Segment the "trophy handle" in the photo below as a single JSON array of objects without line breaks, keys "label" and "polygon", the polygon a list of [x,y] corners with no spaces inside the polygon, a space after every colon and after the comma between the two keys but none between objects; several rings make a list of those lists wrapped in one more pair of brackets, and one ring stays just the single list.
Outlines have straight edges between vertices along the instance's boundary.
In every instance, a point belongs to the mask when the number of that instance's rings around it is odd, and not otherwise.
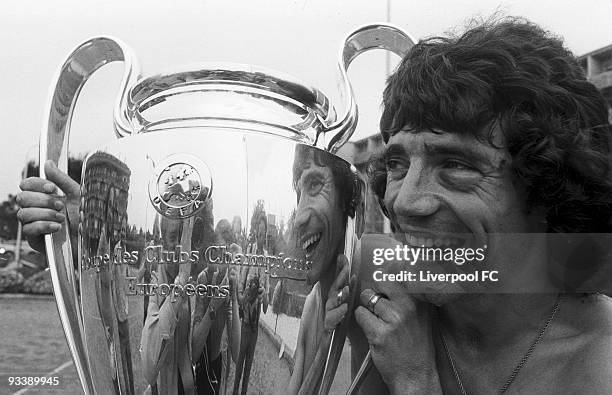
[{"label": "trophy handle", "polygon": [[374,49],[385,49],[394,53],[403,58],[408,51],[414,44],[414,40],[406,33],[400,29],[390,24],[374,24],[361,27],[348,35],[341,49],[338,64],[341,73],[340,90],[343,100],[348,101],[346,112],[333,123],[327,127],[325,132],[333,135],[328,145],[327,150],[332,153],[336,153],[340,147],[348,141],[354,132],[358,118],[357,106],[347,72],[349,66],[354,59],[362,53]]},{"label": "trophy handle", "polygon": [[[56,75],[50,96],[47,103],[40,140],[40,177],[46,179],[44,165],[47,160],[53,160],[63,172],[67,172],[68,154],[68,139],[71,121],[76,101],[81,89],[90,76],[103,65],[115,61],[125,61],[125,69],[121,85],[121,94],[114,108],[115,127],[118,135],[123,136],[131,133],[128,115],[128,91],[138,77],[138,67],[130,49],[119,41],[104,36],[86,41],[71,53]],[[66,220],[58,232],[45,235],[45,245],[57,307],[69,348],[85,394],[94,394],[92,379],[87,357],[84,338],[82,314],[78,298],[68,225]]]},{"label": "trophy handle", "polygon": [[[403,58],[415,42],[409,35],[398,28],[387,24],[373,24],[359,28],[347,36],[342,48],[338,64],[341,72],[341,92],[349,102],[345,114],[327,128],[326,133],[331,132],[333,136],[328,145],[327,151],[334,153],[349,140],[355,129],[358,117],[357,107],[347,73],[350,63],[361,53],[374,49],[386,49]],[[318,394],[325,395],[329,392],[342,352],[348,330],[349,314],[341,325],[333,331],[331,343]],[[353,266],[353,242],[348,239],[345,244],[348,248],[345,252],[351,263],[351,277],[358,269]],[[351,289],[351,295],[349,303],[349,311],[353,310],[357,303],[356,289]]]}]

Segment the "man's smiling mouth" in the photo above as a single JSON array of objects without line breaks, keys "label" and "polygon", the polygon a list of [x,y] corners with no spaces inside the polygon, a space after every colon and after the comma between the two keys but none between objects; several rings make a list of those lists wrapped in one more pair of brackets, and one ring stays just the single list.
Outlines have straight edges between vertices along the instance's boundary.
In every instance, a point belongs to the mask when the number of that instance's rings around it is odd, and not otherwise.
[{"label": "man's smiling mouth", "polygon": [[308,236],[302,238],[302,248],[305,253],[307,258],[310,258],[312,255],[321,238],[322,234],[323,233],[319,232],[317,233],[308,235]]},{"label": "man's smiling mouth", "polygon": [[452,248],[458,248],[462,247],[466,244],[467,240],[464,238],[462,238],[447,236],[438,237],[433,235],[429,235],[425,236],[421,234],[417,234],[405,233],[405,243],[412,247],[429,247]]}]

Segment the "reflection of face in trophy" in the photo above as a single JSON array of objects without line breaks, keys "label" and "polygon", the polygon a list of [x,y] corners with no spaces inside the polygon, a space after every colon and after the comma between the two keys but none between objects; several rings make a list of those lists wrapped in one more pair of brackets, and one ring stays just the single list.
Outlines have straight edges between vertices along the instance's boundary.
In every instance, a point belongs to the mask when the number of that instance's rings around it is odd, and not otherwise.
[{"label": "reflection of face in trophy", "polygon": [[348,173],[348,169],[336,168],[330,160],[326,161],[325,153],[310,149],[297,148],[296,153],[296,160],[294,166],[294,181],[298,202],[294,224],[294,235],[298,248],[302,249],[307,259],[312,262],[312,267],[308,274],[307,279],[310,284],[314,284],[335,265],[336,257],[344,239],[344,231],[347,200],[351,195],[347,182],[352,179],[352,174]]},{"label": "reflection of face in trophy", "polygon": [[228,246],[236,242],[236,238],[233,230],[231,225],[227,219],[221,219],[217,224],[215,231],[218,245],[226,245]]}]

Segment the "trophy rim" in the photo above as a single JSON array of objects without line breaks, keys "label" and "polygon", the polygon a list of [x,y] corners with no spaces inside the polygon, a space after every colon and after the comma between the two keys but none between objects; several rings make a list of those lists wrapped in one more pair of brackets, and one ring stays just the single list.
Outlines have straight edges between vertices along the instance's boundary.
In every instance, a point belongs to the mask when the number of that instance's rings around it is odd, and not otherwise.
[{"label": "trophy rim", "polygon": [[[322,132],[329,123],[334,121],[336,117],[336,112],[328,97],[320,90],[288,74],[272,69],[255,65],[229,62],[205,62],[172,68],[140,79],[129,89],[128,113],[136,133],[144,131],[150,123],[146,119],[141,113],[169,93],[197,91],[202,92],[220,91],[245,93],[254,97],[264,97],[270,100],[284,103],[289,107],[299,107],[310,115],[301,123],[294,125],[279,125],[283,127],[289,127],[297,133],[309,128],[314,128]],[[237,116],[236,120],[245,120]],[[254,119],[249,121],[258,122]]]}]

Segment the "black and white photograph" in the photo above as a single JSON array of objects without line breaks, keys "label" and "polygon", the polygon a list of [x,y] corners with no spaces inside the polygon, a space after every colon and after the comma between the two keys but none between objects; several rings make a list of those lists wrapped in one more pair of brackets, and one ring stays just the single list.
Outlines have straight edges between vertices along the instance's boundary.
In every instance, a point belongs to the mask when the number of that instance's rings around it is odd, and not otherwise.
[{"label": "black and white photograph", "polygon": [[337,395],[612,394],[612,0],[569,1],[267,0],[91,1],[59,0],[6,3],[0,13],[1,77],[7,93],[1,103],[3,153],[0,180],[0,395],[45,394],[124,395]]}]

